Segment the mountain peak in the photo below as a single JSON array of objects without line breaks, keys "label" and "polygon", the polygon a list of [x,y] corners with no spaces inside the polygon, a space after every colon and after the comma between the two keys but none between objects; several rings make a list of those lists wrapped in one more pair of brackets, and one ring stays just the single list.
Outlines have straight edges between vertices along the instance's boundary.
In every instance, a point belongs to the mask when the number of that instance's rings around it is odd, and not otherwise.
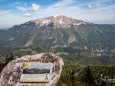
[{"label": "mountain peak", "polygon": [[78,26],[83,24],[87,24],[89,23],[79,20],[75,19],[62,15],[57,15],[59,16],[54,16],[43,18],[39,18],[41,19],[34,20],[35,24],[39,27],[45,26],[49,27],[48,26],[56,28],[70,28],[72,26]]}]

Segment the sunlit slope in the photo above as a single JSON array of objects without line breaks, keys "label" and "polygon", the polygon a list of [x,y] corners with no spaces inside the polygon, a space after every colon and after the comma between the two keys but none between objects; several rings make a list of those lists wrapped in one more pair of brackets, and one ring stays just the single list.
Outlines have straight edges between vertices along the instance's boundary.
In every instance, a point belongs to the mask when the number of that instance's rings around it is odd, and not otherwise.
[{"label": "sunlit slope", "polygon": [[[77,27],[65,28],[60,28],[52,29],[54,28],[48,29],[36,29],[34,25],[33,26],[33,27],[26,26],[28,27],[26,27],[22,25],[14,27],[10,29],[5,33],[4,32],[5,37],[6,38],[1,40],[6,40],[6,42],[8,41],[10,45],[21,45],[28,46],[37,44],[41,44],[44,45],[49,46],[54,49],[60,47],[70,47],[78,49],[83,49],[87,50],[88,49],[93,50],[106,51],[110,51],[115,48],[114,43],[115,45],[115,28],[111,25],[98,25],[91,24],[87,25],[82,25]],[[3,34],[2,35],[3,37]]]}]

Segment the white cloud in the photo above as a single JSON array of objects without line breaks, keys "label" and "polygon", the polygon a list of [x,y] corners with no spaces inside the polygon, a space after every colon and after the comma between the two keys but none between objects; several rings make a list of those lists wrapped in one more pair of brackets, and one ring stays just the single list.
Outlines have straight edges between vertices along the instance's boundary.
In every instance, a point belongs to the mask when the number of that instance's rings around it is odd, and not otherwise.
[{"label": "white cloud", "polygon": [[20,5],[20,2],[16,2],[13,4]]},{"label": "white cloud", "polygon": [[21,15],[17,15],[12,13],[6,13],[8,14],[1,15],[0,18],[0,28],[8,28],[14,26],[14,25],[18,25],[25,22],[29,21],[33,19],[32,17],[22,17]]},{"label": "white cloud", "polygon": [[40,6],[34,3],[33,3],[31,8],[28,10],[31,12],[36,12],[40,10]]},{"label": "white cloud", "polygon": [[21,11],[27,11],[27,8],[20,6],[18,6],[17,9]]},{"label": "white cloud", "polygon": [[0,15],[2,14],[5,14],[10,12],[14,10],[7,10],[6,11],[2,11],[1,10]]},{"label": "white cloud", "polygon": [[64,0],[60,1],[57,3],[51,6],[52,8],[56,8],[66,6],[73,4],[77,1],[74,0]]},{"label": "white cloud", "polygon": [[94,6],[90,4],[89,3],[88,8],[90,8],[91,9],[95,7],[96,6]]},{"label": "white cloud", "polygon": [[100,3],[105,3],[110,1],[112,0],[95,0]]},{"label": "white cloud", "polygon": [[32,14],[27,13],[22,15],[25,17],[30,17],[31,15]]},{"label": "white cloud", "polygon": [[[24,6],[17,6],[17,9],[21,11],[25,12],[25,11],[28,11],[28,12],[38,12],[40,10],[40,6],[34,3],[32,5],[30,8],[29,7],[26,7],[27,6],[27,3],[24,4]],[[24,6],[25,6],[25,7]]]}]

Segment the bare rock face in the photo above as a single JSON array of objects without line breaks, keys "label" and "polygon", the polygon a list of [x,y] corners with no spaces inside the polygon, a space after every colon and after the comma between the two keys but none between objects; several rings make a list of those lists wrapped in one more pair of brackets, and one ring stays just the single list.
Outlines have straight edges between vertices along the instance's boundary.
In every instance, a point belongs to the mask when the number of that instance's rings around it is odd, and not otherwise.
[{"label": "bare rock face", "polygon": [[48,27],[48,25],[51,29],[51,27],[54,28],[52,27],[57,28],[71,28],[71,26],[78,26],[84,24],[88,24],[88,23],[83,21],[71,18],[64,16],[61,15],[57,16],[53,16],[45,18],[41,18],[33,21],[34,23],[35,21],[35,23],[39,28],[43,26],[47,27],[46,26]]},{"label": "bare rock face", "polygon": [[[58,56],[54,55],[56,54],[50,53],[40,53],[42,54],[30,55],[24,56],[20,58],[18,58],[8,63],[8,64],[3,70],[0,75],[0,86],[55,86],[60,78],[60,73],[61,75],[62,68],[64,64],[62,58]],[[40,83],[26,83],[22,82],[24,83],[20,82],[21,73],[22,75],[21,66],[22,66],[24,62],[33,62],[40,63],[38,62],[43,63],[51,63],[53,64],[53,68],[51,76],[52,79],[47,83],[43,83],[42,81],[42,83],[38,82]]]}]

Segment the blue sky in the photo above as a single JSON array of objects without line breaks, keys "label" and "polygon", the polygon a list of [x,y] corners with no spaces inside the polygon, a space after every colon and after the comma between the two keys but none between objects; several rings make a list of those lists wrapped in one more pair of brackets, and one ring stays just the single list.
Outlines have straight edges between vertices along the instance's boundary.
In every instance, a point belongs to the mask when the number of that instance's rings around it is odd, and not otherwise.
[{"label": "blue sky", "polygon": [[90,22],[98,24],[115,24],[115,0],[0,0],[0,28],[8,28],[13,26],[14,25],[19,24],[32,20],[39,18],[43,18],[45,17],[59,15],[63,15],[74,18],[88,22]]}]

